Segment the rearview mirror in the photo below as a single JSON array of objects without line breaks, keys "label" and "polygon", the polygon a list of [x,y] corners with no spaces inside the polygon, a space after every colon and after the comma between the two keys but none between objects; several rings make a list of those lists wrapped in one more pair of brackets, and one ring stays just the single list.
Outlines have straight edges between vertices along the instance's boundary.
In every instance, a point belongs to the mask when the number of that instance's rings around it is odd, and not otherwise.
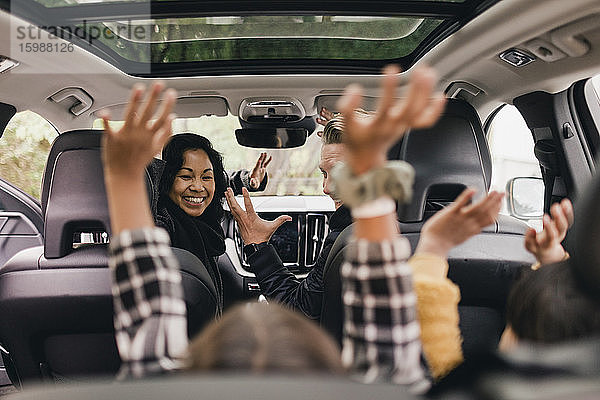
[{"label": "rearview mirror", "polygon": [[538,219],[543,217],[544,191],[544,184],[542,178],[530,177],[519,177],[508,180],[506,188],[507,196],[506,200],[509,213],[516,218],[528,220],[533,219]]},{"label": "rearview mirror", "polygon": [[237,129],[235,132],[237,141],[241,146],[256,148],[292,148],[304,145],[308,134],[308,130],[304,128],[281,128],[265,127],[263,128],[249,128]]}]

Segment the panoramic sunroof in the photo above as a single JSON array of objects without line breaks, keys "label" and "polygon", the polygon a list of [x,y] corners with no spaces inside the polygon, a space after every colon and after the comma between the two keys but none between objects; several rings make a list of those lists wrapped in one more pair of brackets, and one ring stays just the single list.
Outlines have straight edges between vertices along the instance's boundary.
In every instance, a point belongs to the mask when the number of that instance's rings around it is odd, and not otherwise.
[{"label": "panoramic sunroof", "polygon": [[119,34],[114,38],[103,35],[98,39],[111,50],[128,61],[159,64],[190,62],[274,59],[289,59],[382,60],[403,57],[409,54],[441,23],[442,19],[397,17],[339,16],[229,16],[231,17],[175,18],[148,21],[110,22],[96,24],[99,30],[107,28]]},{"label": "panoramic sunroof", "polygon": [[395,62],[407,69],[431,47],[499,0],[436,0],[343,2],[335,0],[323,1],[265,1],[119,0],[23,0],[15,1],[0,0],[0,6],[25,19],[47,32],[70,41],[101,57],[129,74],[147,77],[232,74],[291,73],[377,73],[384,64]]}]

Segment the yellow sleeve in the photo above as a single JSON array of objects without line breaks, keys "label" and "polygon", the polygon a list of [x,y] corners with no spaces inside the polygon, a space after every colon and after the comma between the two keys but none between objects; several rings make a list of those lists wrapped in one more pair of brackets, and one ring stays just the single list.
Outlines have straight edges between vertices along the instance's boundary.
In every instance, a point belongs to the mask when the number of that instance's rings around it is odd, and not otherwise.
[{"label": "yellow sleeve", "polygon": [[433,377],[437,380],[446,375],[463,361],[462,346],[462,340],[459,325],[458,304],[460,300],[460,289],[446,277],[448,266],[446,259],[432,254],[416,254],[407,261],[413,270],[414,287],[417,298],[417,311],[421,329],[421,339],[424,353],[430,367]]}]

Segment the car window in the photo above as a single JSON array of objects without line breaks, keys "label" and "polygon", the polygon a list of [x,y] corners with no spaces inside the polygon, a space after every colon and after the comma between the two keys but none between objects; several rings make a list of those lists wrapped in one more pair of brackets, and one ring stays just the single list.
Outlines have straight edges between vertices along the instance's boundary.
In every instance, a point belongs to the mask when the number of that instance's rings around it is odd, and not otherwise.
[{"label": "car window", "polygon": [[37,199],[40,199],[41,183],[46,161],[52,142],[58,134],[55,128],[45,119],[33,111],[22,111],[13,116],[0,139],[0,177],[14,185]]},{"label": "car window", "polygon": [[[539,164],[534,154],[534,141],[531,133],[518,109],[511,105],[504,105],[496,114],[490,124],[487,134],[492,160],[492,175],[491,190],[505,191],[509,180],[516,177],[542,177]],[[505,201],[501,210],[501,214],[509,214]],[[543,203],[543,196],[539,202]]]},{"label": "car window", "polygon": [[[180,133],[190,132],[206,136],[212,143],[215,149],[223,155],[226,171],[236,171],[240,169],[251,170],[262,151],[266,151],[273,159],[267,168],[269,179],[269,183],[264,191],[251,194],[256,196],[279,195],[323,195],[322,186],[322,177],[318,166],[321,143],[321,139],[314,131],[307,139],[305,144],[301,147],[289,149],[253,149],[239,145],[235,137],[235,130],[241,128],[237,116],[230,114],[224,117],[212,116],[204,116],[196,118],[180,118],[175,120],[173,126],[173,133]],[[94,128],[102,128],[101,121],[97,120],[94,124]],[[111,122],[117,126],[119,122]]]}]

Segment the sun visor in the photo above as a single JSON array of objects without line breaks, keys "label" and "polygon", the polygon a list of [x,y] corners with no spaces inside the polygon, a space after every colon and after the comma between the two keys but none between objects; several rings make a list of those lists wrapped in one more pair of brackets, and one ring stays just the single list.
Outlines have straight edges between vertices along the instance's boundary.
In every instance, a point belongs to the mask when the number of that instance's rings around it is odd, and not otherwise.
[{"label": "sun visor", "polygon": [[[180,97],[177,100],[174,110],[178,118],[192,118],[207,115],[224,116],[228,116],[228,109],[226,100],[221,97]],[[118,118],[123,116],[127,103],[123,103],[102,108],[109,111],[112,116]],[[93,114],[97,116],[100,110],[96,110]],[[159,104],[157,108],[160,108],[160,101]]]},{"label": "sun visor", "polygon": [[1,138],[3,134],[6,127],[11,119],[16,113],[16,108],[10,104],[0,103],[0,138]]}]

